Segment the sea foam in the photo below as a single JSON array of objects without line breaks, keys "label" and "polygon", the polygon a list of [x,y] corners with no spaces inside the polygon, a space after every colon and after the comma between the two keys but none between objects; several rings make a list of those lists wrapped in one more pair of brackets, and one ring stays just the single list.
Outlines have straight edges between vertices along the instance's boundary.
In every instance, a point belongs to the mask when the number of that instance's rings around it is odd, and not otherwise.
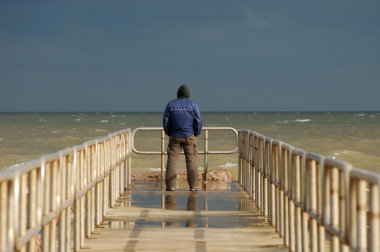
[{"label": "sea foam", "polygon": [[102,129],[96,129],[96,132],[106,132],[108,130]]},{"label": "sea foam", "polygon": [[297,119],[294,121],[302,123],[309,122],[312,120],[310,119]]},{"label": "sea foam", "polygon": [[232,162],[225,162],[227,163],[218,166],[218,167],[223,168],[230,168],[237,167],[237,164]]}]

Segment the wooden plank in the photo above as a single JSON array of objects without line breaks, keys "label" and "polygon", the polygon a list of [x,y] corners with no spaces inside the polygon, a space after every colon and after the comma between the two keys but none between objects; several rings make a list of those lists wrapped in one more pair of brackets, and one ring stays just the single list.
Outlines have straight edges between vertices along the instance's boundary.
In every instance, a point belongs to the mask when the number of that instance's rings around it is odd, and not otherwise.
[{"label": "wooden plank", "polygon": [[[189,208],[189,202],[193,194],[183,191],[178,191],[169,193],[155,190],[137,191],[130,192],[132,196],[123,198],[126,203],[106,210],[103,222],[85,242],[85,251],[189,251],[269,251],[289,251],[283,244],[283,239],[275,232],[275,228],[270,225],[266,217],[255,208],[251,199],[244,192],[236,191],[199,191],[194,199],[194,208]],[[165,201],[167,196],[172,196],[176,202]]]},{"label": "wooden plank", "polygon": [[136,207],[124,207],[120,208],[112,209],[107,210],[106,215],[103,219],[106,220],[124,220],[130,218],[138,218],[161,217],[165,217],[169,216],[174,217],[191,217],[196,216],[196,217],[219,216],[227,215],[248,216],[252,216],[266,220],[266,219],[261,213],[255,212],[233,211],[197,211],[175,210],[166,210],[150,208]]},{"label": "wooden plank", "polygon": [[275,232],[274,227],[250,228],[163,228],[158,227],[154,228],[97,228],[91,239],[87,239],[85,243],[86,247],[85,251],[180,251],[281,251],[289,251],[286,247],[282,245],[282,240]]}]

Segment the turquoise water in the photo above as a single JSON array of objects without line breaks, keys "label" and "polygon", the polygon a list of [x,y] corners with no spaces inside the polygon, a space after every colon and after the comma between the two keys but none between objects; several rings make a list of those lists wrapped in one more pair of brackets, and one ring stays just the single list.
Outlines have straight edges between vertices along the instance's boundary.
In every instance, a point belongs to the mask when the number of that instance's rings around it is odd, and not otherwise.
[{"label": "turquoise water", "polygon": [[[218,113],[202,113],[204,126],[228,126],[238,129],[247,128],[303,149],[350,162],[355,166],[375,171],[380,172],[380,112],[329,113],[325,112],[317,113],[242,113],[238,112]],[[97,137],[101,137],[118,130],[145,126],[154,127],[161,127],[161,113],[0,113],[0,169],[37,158],[42,155],[58,151]],[[209,169],[220,168],[227,169],[236,167],[237,159],[236,155],[221,155],[210,158]],[[134,168],[158,168],[160,164],[159,159],[150,159],[141,156],[135,157]],[[211,148],[231,149],[231,136],[223,135],[214,137],[214,145],[210,144]],[[150,136],[142,135],[140,141],[141,148],[150,148]],[[203,161],[200,156],[199,167],[203,167]],[[200,139],[200,148],[203,148],[201,134]],[[225,141],[217,140],[222,137]],[[210,136],[211,141],[214,136]]]}]

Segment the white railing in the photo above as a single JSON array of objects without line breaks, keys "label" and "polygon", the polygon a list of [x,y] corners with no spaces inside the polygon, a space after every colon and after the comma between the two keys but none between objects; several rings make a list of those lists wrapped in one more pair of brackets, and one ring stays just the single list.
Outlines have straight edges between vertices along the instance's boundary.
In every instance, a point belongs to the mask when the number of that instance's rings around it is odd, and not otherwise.
[{"label": "white railing", "polygon": [[[236,129],[229,127],[203,127],[202,129],[204,144],[204,150],[200,150],[198,153],[204,156],[204,171],[203,178],[205,182],[208,170],[208,155],[213,154],[233,154],[237,153],[238,149],[238,133]],[[164,181],[165,159],[165,155],[167,155],[165,140],[165,133],[163,127],[142,127],[134,129],[132,134],[133,144],[132,149],[136,154],[145,155],[161,155],[161,180]],[[161,147],[160,151],[144,150],[138,150],[135,145],[136,134],[137,136],[139,132],[143,131],[147,132],[159,132],[161,140]],[[233,149],[229,150],[209,150],[209,131],[214,132],[218,131],[221,132],[229,132],[233,134],[234,140],[233,145]],[[199,139],[203,139],[200,136]]]},{"label": "white railing", "polygon": [[0,171],[0,251],[35,251],[38,242],[42,245],[42,251],[68,251],[73,250],[77,251],[84,246],[84,238],[90,236],[95,227],[100,224],[106,209],[114,205],[122,192],[130,185],[131,177],[131,130],[128,129],[114,133],[102,138],[86,142],[82,145],[76,146],[41,158],[24,164],[16,168]]},{"label": "white railing", "polygon": [[260,209],[284,240],[284,244],[289,247],[289,251],[325,251],[326,247],[330,251],[369,251],[376,252],[380,251],[380,175],[375,173],[353,167],[348,163],[301,150],[283,142],[266,137],[256,132],[248,130],[239,130],[239,181],[255,201]]}]

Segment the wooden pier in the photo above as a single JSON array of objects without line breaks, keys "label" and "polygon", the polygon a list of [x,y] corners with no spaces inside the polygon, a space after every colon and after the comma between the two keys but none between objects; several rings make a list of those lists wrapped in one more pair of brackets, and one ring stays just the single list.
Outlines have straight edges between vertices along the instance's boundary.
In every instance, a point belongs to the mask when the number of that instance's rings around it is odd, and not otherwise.
[{"label": "wooden pier", "polygon": [[121,196],[119,200],[119,205],[107,211],[101,226],[96,228],[90,238],[85,240],[85,251],[178,251],[288,251],[283,242],[263,214],[259,212],[252,199],[235,183],[226,183],[217,190],[212,190],[193,192],[186,191],[186,187],[179,188],[174,192],[164,192],[160,190],[160,184],[142,182],[137,184],[138,189],[134,189],[134,183],[132,183],[132,189]]},{"label": "wooden pier", "polygon": [[[204,149],[199,152],[204,158],[204,172],[208,172],[208,156],[215,154],[234,154],[238,162],[238,180],[227,188],[214,189],[207,187],[195,193],[188,192],[186,187],[179,186],[175,192],[163,192],[160,182],[158,188],[131,182],[132,155],[161,155],[161,175],[164,175],[165,139],[163,128],[143,128],[123,130],[28,162],[15,168],[0,171],[0,252],[27,251],[153,251],[286,251],[335,251],[380,252],[380,174],[353,167],[348,163],[305,151],[250,130],[237,131],[231,128],[203,127]],[[209,150],[209,132],[226,130],[236,135],[236,148],[224,151]],[[137,131],[158,131],[156,141],[161,143],[161,151],[140,151],[135,148],[134,139]]]}]

